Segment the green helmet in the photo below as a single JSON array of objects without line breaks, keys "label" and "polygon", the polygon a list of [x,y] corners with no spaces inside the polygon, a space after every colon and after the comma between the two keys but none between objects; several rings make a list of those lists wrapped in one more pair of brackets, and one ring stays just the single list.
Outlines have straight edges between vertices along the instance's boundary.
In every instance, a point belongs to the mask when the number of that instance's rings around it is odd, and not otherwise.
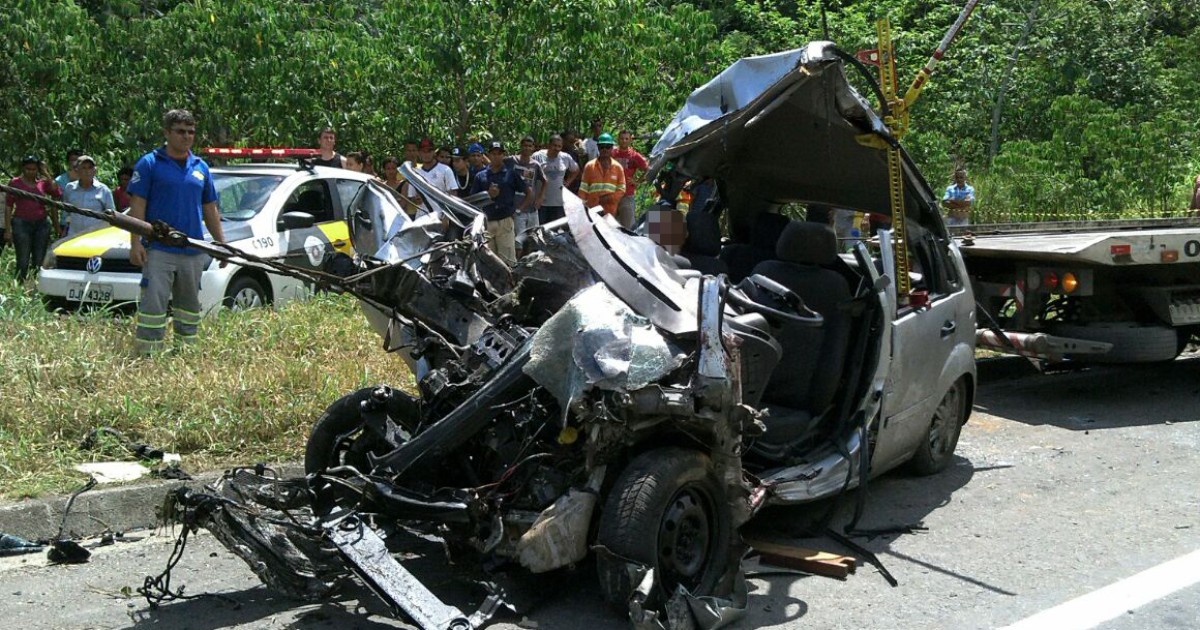
[{"label": "green helmet", "polygon": [[598,146],[603,145],[607,145],[611,146],[615,144],[614,140],[612,135],[608,133],[601,133],[597,138],[596,143]]}]

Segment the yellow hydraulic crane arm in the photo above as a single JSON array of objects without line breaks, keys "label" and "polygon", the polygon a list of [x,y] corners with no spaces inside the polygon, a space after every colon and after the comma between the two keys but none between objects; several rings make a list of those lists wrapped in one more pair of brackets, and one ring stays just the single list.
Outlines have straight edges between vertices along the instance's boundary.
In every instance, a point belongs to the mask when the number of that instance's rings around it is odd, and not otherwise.
[{"label": "yellow hydraulic crane arm", "polygon": [[901,303],[908,304],[911,291],[910,268],[907,239],[903,168],[898,142],[909,130],[909,111],[949,46],[959,33],[980,0],[969,0],[925,65],[919,72],[902,98],[898,96],[898,88],[893,41],[890,32],[890,24],[886,17],[877,22],[878,52],[881,91],[886,102],[888,114],[883,120],[892,133],[895,142],[887,143],[882,147],[887,153],[889,181],[889,196],[892,221],[894,253],[896,270],[897,296]]}]

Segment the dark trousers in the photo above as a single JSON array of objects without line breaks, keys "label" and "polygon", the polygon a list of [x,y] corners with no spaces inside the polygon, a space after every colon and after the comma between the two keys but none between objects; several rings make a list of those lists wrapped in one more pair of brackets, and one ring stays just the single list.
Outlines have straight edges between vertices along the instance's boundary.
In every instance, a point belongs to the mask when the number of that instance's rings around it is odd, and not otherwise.
[{"label": "dark trousers", "polygon": [[18,283],[24,282],[31,266],[40,266],[45,256],[49,240],[50,224],[45,218],[35,221],[30,221],[14,217],[11,222],[12,240],[16,255],[16,261],[15,276]]},{"label": "dark trousers", "polygon": [[538,210],[539,214],[539,224],[544,225],[552,221],[563,218],[565,215],[565,211],[563,206],[543,206]]}]

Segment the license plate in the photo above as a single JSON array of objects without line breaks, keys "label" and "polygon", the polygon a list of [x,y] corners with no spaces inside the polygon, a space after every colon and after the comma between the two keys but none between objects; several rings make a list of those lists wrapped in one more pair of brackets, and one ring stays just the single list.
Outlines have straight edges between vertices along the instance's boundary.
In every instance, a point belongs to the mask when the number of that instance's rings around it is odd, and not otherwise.
[{"label": "license plate", "polygon": [[113,285],[107,284],[76,283],[68,287],[67,298],[70,301],[107,303],[112,301],[113,293]]}]

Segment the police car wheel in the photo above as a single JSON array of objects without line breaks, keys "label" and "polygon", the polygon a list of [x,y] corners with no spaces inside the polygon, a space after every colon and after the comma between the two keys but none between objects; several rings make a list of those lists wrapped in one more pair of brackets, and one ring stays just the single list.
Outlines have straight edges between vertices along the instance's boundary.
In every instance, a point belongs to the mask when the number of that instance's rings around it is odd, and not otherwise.
[{"label": "police car wheel", "polygon": [[238,276],[231,281],[226,291],[224,305],[231,310],[241,310],[260,307],[266,305],[268,301],[266,292],[260,283],[254,278],[247,276]]}]

